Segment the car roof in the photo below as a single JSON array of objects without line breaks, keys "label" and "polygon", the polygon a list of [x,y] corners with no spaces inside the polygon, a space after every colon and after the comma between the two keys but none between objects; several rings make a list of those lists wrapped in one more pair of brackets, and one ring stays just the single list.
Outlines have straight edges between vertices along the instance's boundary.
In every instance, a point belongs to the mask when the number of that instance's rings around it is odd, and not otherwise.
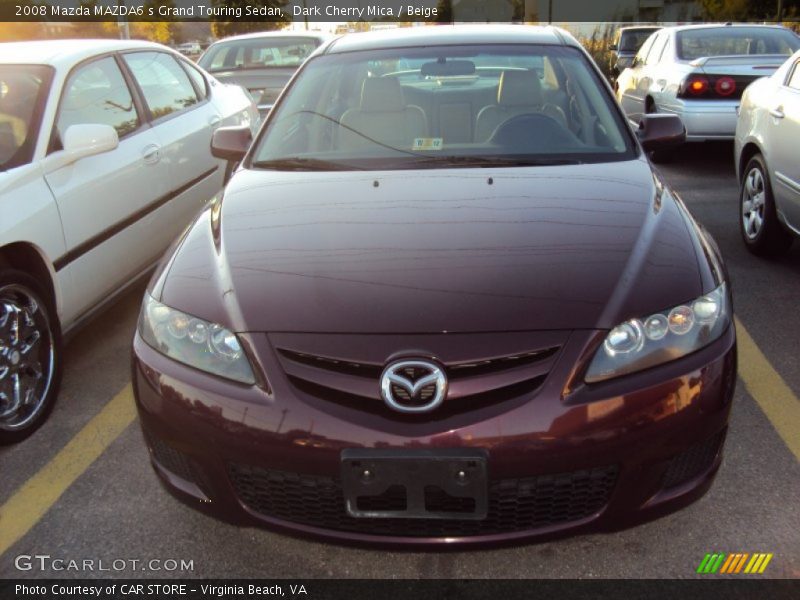
[{"label": "car roof", "polygon": [[322,33],[302,31],[264,31],[244,34],[222,38],[214,42],[214,45],[222,43],[256,39],[281,38],[309,38],[324,41],[330,38],[330,35]]},{"label": "car roof", "polygon": [[661,29],[664,27],[656,25],[651,26],[641,26],[623,27],[618,30],[623,33],[629,32],[644,31],[656,31]]},{"label": "car roof", "polygon": [[402,28],[350,34],[336,38],[325,47],[324,53],[328,54],[361,51],[367,51],[394,48],[424,46],[440,46],[468,44],[542,44],[579,46],[578,42],[568,33],[556,27],[548,26],[506,25],[487,25],[429,26]]},{"label": "car roof", "polygon": [[704,23],[702,24],[680,25],[681,26],[664,27],[663,29],[677,32],[690,30],[713,29],[756,28],[770,29],[789,30],[780,25],[773,25],[749,23]]},{"label": "car roof", "polygon": [[69,67],[87,58],[107,52],[135,49],[152,49],[169,50],[164,46],[151,42],[131,40],[95,39],[76,39],[74,40],[54,40],[19,42],[9,42],[0,44],[0,63],[11,64],[47,64],[57,67]]}]

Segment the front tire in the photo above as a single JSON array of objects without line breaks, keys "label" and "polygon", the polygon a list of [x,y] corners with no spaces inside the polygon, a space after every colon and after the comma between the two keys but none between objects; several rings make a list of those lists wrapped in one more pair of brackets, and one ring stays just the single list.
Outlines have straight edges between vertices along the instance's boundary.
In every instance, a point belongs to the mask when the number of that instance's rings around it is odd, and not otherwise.
[{"label": "front tire", "polygon": [[740,185],[739,220],[741,236],[747,248],[755,255],[769,257],[784,254],[792,244],[793,238],[779,221],[765,161],[761,154],[756,154],[751,158],[743,172],[743,176]]},{"label": "front tire", "polygon": [[53,306],[37,281],[25,273],[14,269],[0,269],[0,445],[15,443],[26,438],[42,425],[53,408],[57,396],[61,372],[61,341],[60,330]]}]

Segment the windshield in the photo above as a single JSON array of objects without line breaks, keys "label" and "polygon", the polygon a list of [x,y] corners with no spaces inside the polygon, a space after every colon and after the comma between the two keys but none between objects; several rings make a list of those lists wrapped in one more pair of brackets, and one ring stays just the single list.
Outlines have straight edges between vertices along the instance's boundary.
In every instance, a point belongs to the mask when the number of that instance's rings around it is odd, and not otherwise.
[{"label": "windshield", "polygon": [[207,70],[212,72],[225,70],[246,69],[281,68],[296,68],[312,53],[319,44],[318,40],[311,38],[282,38],[259,38],[219,43],[212,46],[199,60],[199,65]]},{"label": "windshield", "polygon": [[39,124],[43,103],[49,87],[52,71],[49,67],[36,65],[0,65],[0,170],[6,170],[31,162],[39,129]]},{"label": "windshield", "polygon": [[624,160],[635,156],[631,136],[605,87],[581,52],[572,48],[544,45],[482,46],[470,45],[386,50],[323,55],[310,60],[269,119],[252,155],[251,166],[258,168],[295,169],[395,169],[449,166],[534,165]]},{"label": "windshield", "polygon": [[795,52],[800,46],[800,38],[792,32],[784,29],[763,27],[721,27],[717,28],[703,28],[680,31],[677,35],[678,57],[684,60],[693,60],[699,58],[713,56],[753,55],[777,54],[789,56]]}]

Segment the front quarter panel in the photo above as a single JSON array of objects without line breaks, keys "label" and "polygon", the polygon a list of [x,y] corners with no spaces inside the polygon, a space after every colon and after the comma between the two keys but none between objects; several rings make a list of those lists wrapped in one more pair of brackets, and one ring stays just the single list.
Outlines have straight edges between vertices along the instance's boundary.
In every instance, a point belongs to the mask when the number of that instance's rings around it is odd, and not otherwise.
[{"label": "front quarter panel", "polygon": [[62,312],[60,286],[52,266],[55,259],[65,253],[66,247],[59,213],[53,197],[43,177],[40,164],[34,163],[22,166],[0,175],[0,248],[13,243],[25,243],[35,248],[46,264],[51,274],[56,295],[56,303],[59,314]]}]

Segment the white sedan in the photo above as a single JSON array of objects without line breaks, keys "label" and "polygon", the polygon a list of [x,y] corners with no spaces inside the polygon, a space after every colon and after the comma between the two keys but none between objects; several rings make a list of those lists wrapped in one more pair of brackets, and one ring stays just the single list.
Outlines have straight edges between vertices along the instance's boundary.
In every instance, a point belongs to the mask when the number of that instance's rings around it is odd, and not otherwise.
[{"label": "white sedan", "polygon": [[770,77],[761,79],[750,85],[743,95],[736,129],[735,148],[737,175],[740,183],[739,222],[743,241],[749,250],[758,255],[778,255],[789,249],[795,235],[800,235],[800,51],[798,51]]},{"label": "white sedan", "polygon": [[650,36],[640,49],[631,67],[623,71],[616,82],[618,99],[630,120],[638,122],[645,113],[670,113],[680,116],[687,130],[686,141],[729,140],[733,138],[736,121],[736,109],[743,91],[752,81],[771,74],[792,54],[800,48],[800,37],[784,27],[752,24],[732,25],[703,24],[663,28]]},{"label": "white sedan", "polygon": [[10,43],[0,45],[0,353],[0,444],[21,440],[41,424],[53,406],[59,384],[61,339],[69,332],[155,265],[171,241],[184,229],[194,215],[222,188],[227,164],[210,155],[211,134],[219,125],[257,125],[257,109],[242,88],[222,84],[169,48],[148,42],[84,40]]}]

